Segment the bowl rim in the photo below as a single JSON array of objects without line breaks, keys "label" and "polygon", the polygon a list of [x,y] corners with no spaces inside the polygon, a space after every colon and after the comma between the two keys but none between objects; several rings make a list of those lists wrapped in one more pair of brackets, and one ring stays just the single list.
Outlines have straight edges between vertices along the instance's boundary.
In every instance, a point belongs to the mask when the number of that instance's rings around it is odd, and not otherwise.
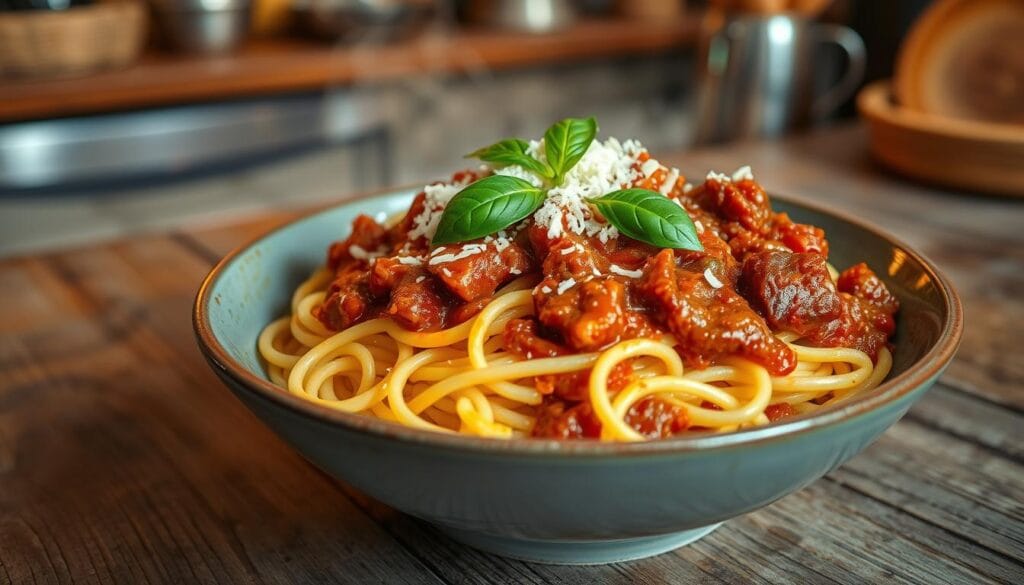
[{"label": "bowl rim", "polygon": [[824,206],[771,193],[770,198],[836,218],[867,231],[901,249],[918,263],[936,284],[946,316],[936,343],[904,372],[886,381],[873,391],[825,412],[796,416],[770,425],[724,433],[699,433],[650,441],[628,442],[580,441],[527,438],[497,439],[445,433],[408,427],[373,417],[339,411],[304,399],[249,371],[229,354],[213,333],[210,318],[213,288],[228,267],[240,256],[264,239],[310,217],[355,204],[364,204],[405,193],[414,194],[416,189],[391,188],[316,208],[267,231],[235,248],[214,265],[199,287],[193,308],[193,327],[201,352],[213,368],[250,394],[323,424],[341,426],[347,431],[372,435],[379,439],[467,453],[533,456],[541,455],[582,457],[595,456],[655,456],[733,447],[742,447],[788,439],[856,418],[899,400],[941,374],[959,347],[963,330],[963,310],[959,297],[946,276],[927,258],[887,232],[842,212],[828,209]]}]

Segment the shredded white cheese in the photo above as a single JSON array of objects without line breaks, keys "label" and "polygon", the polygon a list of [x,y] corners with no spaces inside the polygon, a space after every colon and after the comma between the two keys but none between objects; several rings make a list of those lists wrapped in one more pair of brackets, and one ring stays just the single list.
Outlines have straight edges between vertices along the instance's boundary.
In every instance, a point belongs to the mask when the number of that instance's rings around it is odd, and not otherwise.
[{"label": "shredded white cheese", "polygon": [[425,198],[423,211],[413,219],[413,225],[409,232],[409,239],[415,239],[421,237],[431,239],[435,234],[443,212],[444,208],[451,199],[469,183],[464,181],[452,183],[438,183],[424,187]]},{"label": "shredded white cheese", "polygon": [[668,174],[665,181],[660,188],[660,192],[664,195],[668,196],[671,192],[678,180],[680,175],[679,169],[673,167]]},{"label": "shredded white cheese", "polygon": [[559,283],[557,289],[557,294],[562,294],[577,284],[574,278],[571,277]]},{"label": "shredded white cheese", "polygon": [[718,289],[722,288],[724,286],[722,282],[715,276],[710,267],[705,270],[703,274],[705,279],[713,288]]},{"label": "shredded white cheese", "polygon": [[642,270],[632,270],[626,269],[614,264],[610,264],[610,271],[615,274],[632,278],[640,278],[643,274]]},{"label": "shredded white cheese", "polygon": [[419,257],[415,256],[397,256],[396,259],[400,264],[418,266],[423,264],[423,259]]},{"label": "shredded white cheese", "polygon": [[683,193],[685,194],[689,192],[693,189],[693,185],[692,184],[688,182],[684,184],[683,189]]},{"label": "shredded white cheese", "polygon": [[539,290],[545,294],[549,294],[553,291],[552,290],[549,286],[545,285]]},{"label": "shredded white cheese", "polygon": [[731,181],[730,177],[722,173],[717,172],[712,170],[713,171],[709,171],[706,177],[706,180],[711,180],[716,181],[720,183],[726,183]]},{"label": "shredded white cheese", "polygon": [[518,275],[523,274],[521,270],[515,267],[511,267],[509,271],[511,275]]},{"label": "shredded white cheese", "polygon": [[372,261],[381,256],[387,253],[387,249],[382,247],[372,251],[368,251],[358,245],[354,244],[349,247],[349,253],[354,259],[367,260]]},{"label": "shredded white cheese", "polygon": [[754,179],[751,168],[750,166],[743,166],[736,170],[732,175],[732,182],[738,182],[744,180],[752,180]]},{"label": "shredded white cheese", "polygon": [[645,177],[650,177],[657,171],[661,168],[660,162],[652,158],[644,162],[641,166],[641,171]]},{"label": "shredded white cheese", "polygon": [[437,265],[454,261],[469,257],[483,252],[487,249],[487,245],[483,244],[472,243],[463,245],[461,250],[456,253],[447,253],[435,255],[437,251],[444,248],[438,248],[434,250],[428,263],[430,265]]},{"label": "shredded white cheese", "polygon": [[[546,228],[548,238],[558,238],[564,231],[596,238],[603,243],[619,236],[616,228],[594,214],[587,200],[630,186],[643,176],[650,176],[663,166],[657,161],[651,158],[635,169],[637,157],[645,150],[639,142],[632,140],[621,142],[613,137],[603,141],[595,140],[578,163],[566,173],[562,184],[549,190],[546,199],[532,217],[534,224]],[[465,187],[465,183],[438,183],[424,188],[424,210],[413,219],[413,226],[409,233],[411,239],[433,237],[445,207],[454,195]],[[538,187],[543,186],[543,181],[533,173],[517,165],[508,165],[498,169],[490,169],[484,165],[481,170],[522,179]],[[499,253],[512,244],[510,235],[503,231],[496,235],[485,238],[485,243],[493,243]],[[435,265],[476,253],[465,249],[449,258],[435,249],[431,254],[430,263]],[[542,141],[530,141],[527,153],[542,161],[546,160]],[[671,169],[667,182],[662,187],[663,193],[670,192],[679,177],[678,169]],[[525,221],[516,226],[517,231],[525,228],[529,222]]]},{"label": "shredded white cheese", "polygon": [[603,142],[595,140],[581,159],[566,175],[562,184],[549,190],[546,200],[532,217],[538,226],[547,227],[547,237],[558,238],[566,229],[570,232],[597,238],[603,243],[618,236],[617,229],[594,215],[587,201],[633,184],[639,176],[634,168],[637,156],[644,150],[637,141],[620,142],[612,137]]},{"label": "shredded white cheese", "polygon": [[426,277],[422,275],[418,277],[417,277],[415,281],[415,283],[419,283],[423,282],[426,278]]},{"label": "shredded white cheese", "polygon": [[714,180],[720,183],[737,182],[744,180],[753,180],[753,174],[750,166],[744,166],[737,169],[731,176],[711,170],[707,175],[706,180]]},{"label": "shredded white cheese", "polygon": [[450,278],[454,274],[446,267],[442,269],[442,271],[443,275]]}]

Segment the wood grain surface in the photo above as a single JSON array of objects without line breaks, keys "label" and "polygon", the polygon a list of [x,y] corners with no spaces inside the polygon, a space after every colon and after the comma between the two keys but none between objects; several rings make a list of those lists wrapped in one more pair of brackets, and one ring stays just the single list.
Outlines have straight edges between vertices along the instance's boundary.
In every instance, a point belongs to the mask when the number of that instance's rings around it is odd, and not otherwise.
[{"label": "wood grain surface", "polygon": [[270,217],[220,227],[178,231],[0,262],[0,583],[692,583],[1019,583],[1024,581],[1024,349],[1024,207],[1020,203],[931,190],[883,174],[865,159],[863,130],[852,126],[772,145],[749,145],[661,157],[698,176],[712,168],[729,171],[748,162],[768,189],[830,204],[888,228],[934,259],[951,276],[964,298],[967,331],[957,359],[937,386],[876,444],[820,481],[761,510],[730,521],[708,537],[671,553],[636,562],[594,567],[546,566],[504,559],[472,550],[320,473],[266,429],[218,383],[195,349],[189,316],[198,282],[223,252],[288,218]]},{"label": "wood grain surface", "polygon": [[148,55],[131,67],[74,78],[47,80],[0,80],[0,122],[156,106],[204,100],[234,98],[271,93],[306,91],[341,85],[380,82],[408,76],[483,71],[622,55],[659,53],[683,47],[695,39],[697,23],[691,16],[659,21],[603,20],[583,21],[557,34],[544,35],[480,30],[461,30],[449,35],[437,33],[389,45],[335,45],[302,39],[253,40],[236,53],[222,56],[185,56],[166,53]]}]

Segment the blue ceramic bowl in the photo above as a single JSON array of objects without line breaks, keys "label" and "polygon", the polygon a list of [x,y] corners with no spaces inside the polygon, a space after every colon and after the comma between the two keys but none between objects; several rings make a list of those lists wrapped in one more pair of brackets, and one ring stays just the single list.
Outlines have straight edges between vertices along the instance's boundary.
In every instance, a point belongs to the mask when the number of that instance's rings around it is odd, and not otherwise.
[{"label": "blue ceramic bowl", "polygon": [[328,409],[291,395],[268,381],[256,349],[257,335],[268,322],[286,313],[293,288],[323,261],[328,244],[346,235],[356,214],[406,210],[413,192],[403,191],[340,205],[291,223],[228,255],[214,268],[201,287],[195,304],[194,324],[200,348],[219,378],[264,422],[311,462],[378,500],[434,524],[454,538],[487,551],[530,560],[559,563],[605,563],[658,554],[698,539],[724,521],[762,507],[812,482],[861,451],[901,417],[934,382],[954,356],[962,331],[962,308],[952,287],[930,262],[890,236],[837,214],[775,198],[776,207],[798,220],[826,228],[837,267],[867,260],[901,301],[892,374],[881,387],[843,405],[808,416],[797,416],[765,427],[724,434],[683,437],[643,443],[619,444],[522,439],[505,441],[434,433]]}]

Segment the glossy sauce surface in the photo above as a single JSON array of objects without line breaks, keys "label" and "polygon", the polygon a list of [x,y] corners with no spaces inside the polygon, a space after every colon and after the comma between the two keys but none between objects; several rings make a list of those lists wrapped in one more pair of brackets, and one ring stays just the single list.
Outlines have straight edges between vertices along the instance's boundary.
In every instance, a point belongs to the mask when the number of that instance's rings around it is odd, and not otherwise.
[{"label": "glossy sauce surface", "polygon": [[[340,330],[369,318],[388,317],[411,331],[434,331],[463,322],[481,310],[501,286],[521,275],[536,275],[540,280],[533,290],[535,317],[510,321],[504,334],[506,349],[528,359],[602,350],[622,340],[671,334],[686,368],[703,368],[734,355],[758,363],[774,375],[786,375],[796,367],[796,356],[774,333],[791,330],[816,347],[855,347],[875,358],[894,330],[898,301],[865,264],[854,265],[833,281],[827,265],[828,243],[821,228],[793,222],[786,214],[773,212],[765,191],[751,179],[731,180],[714,176],[690,190],[681,176],[672,186],[663,185],[669,172],[663,167],[627,186],[661,190],[687,210],[696,224],[703,251],[659,249],[621,235],[604,241],[565,230],[551,238],[549,226],[535,224],[531,218],[507,229],[507,237],[432,248],[425,237],[410,238],[413,220],[423,210],[425,195],[420,192],[402,221],[387,229],[366,215],[356,219],[350,237],[329,247],[328,266],[336,275],[315,315],[331,330]],[[600,435],[600,425],[586,399],[588,372],[540,377],[534,382],[545,396],[534,436],[583,439]],[[654,397],[638,402],[627,414],[627,423],[649,438],[670,436],[690,429],[684,409]],[[614,393],[632,381],[632,369],[626,361],[614,370],[608,386]],[[793,408],[775,404],[765,413],[771,421],[794,413]],[[480,177],[473,173],[458,173],[453,181],[469,181]],[[648,158],[642,152],[637,167]]]}]

